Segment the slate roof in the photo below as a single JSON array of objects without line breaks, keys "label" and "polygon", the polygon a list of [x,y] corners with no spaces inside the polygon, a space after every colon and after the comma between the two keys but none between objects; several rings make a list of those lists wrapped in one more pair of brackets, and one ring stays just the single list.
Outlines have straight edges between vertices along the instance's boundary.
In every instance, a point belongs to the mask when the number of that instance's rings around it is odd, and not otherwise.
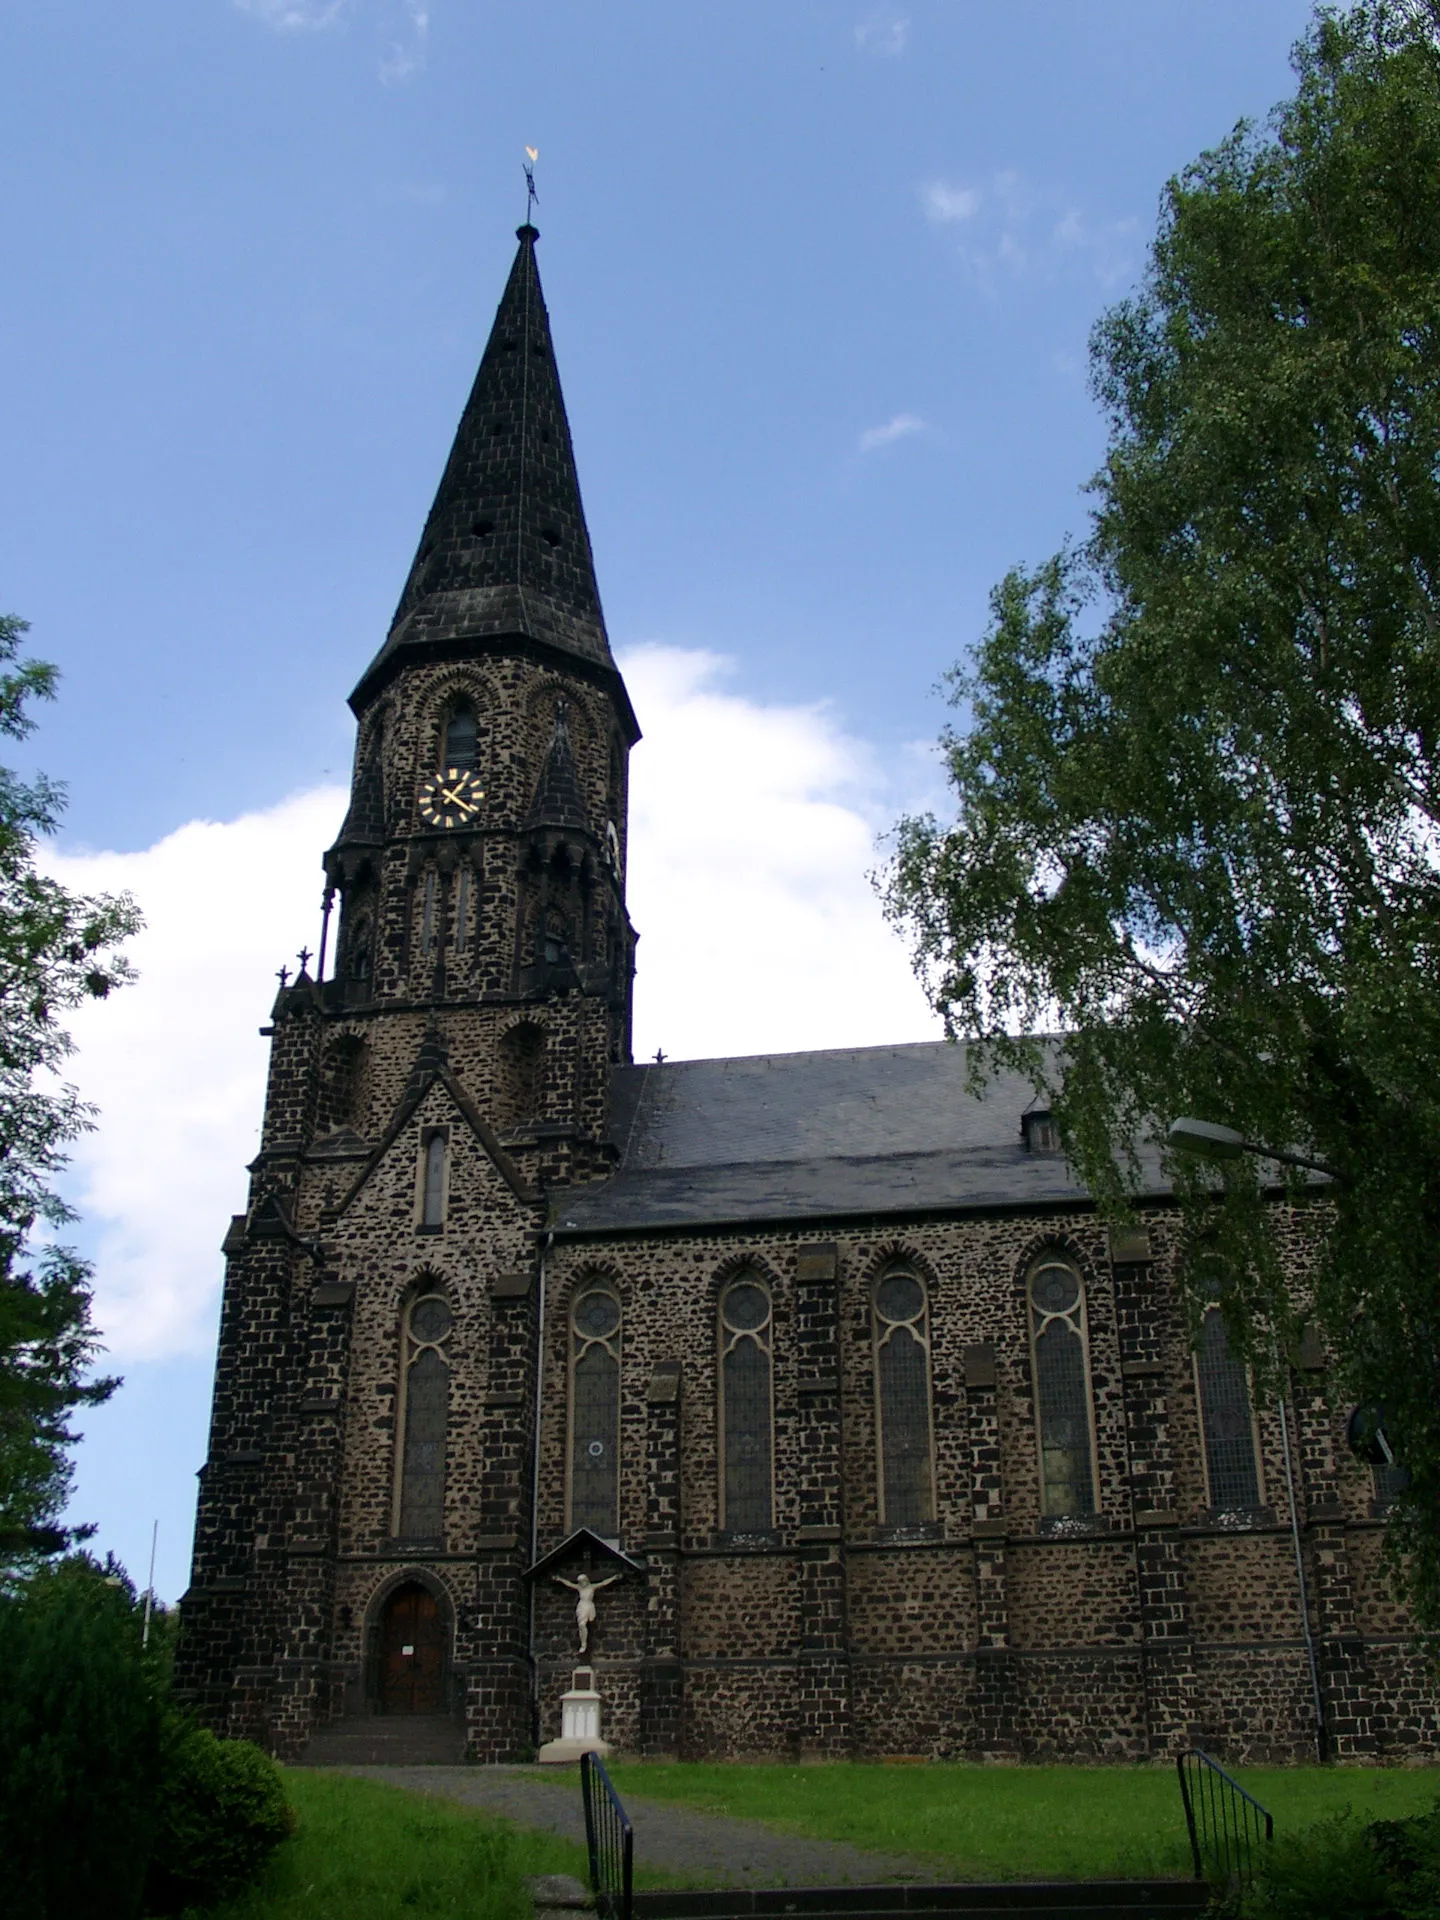
[{"label": "slate roof", "polygon": [[489,636],[527,637],[612,673],[614,669],[603,618],[566,413],[535,256],[536,230],[527,224],[518,229],[519,244],[510,276],[387,640],[350,698],[357,712],[405,657],[449,655]]},{"label": "slate roof", "polygon": [[[966,1089],[964,1046],[937,1042],[901,1046],[646,1064],[615,1070],[609,1131],[621,1158],[610,1180],[561,1192],[551,1202],[551,1227],[560,1234],[750,1222],[822,1221],[826,1218],[1076,1203],[1087,1198],[1062,1155],[1029,1152],[1021,1137],[1021,1115],[1041,1103],[1027,1079],[1001,1074],[978,1099]],[[1154,1154],[1143,1161],[1146,1190],[1164,1191]]]}]

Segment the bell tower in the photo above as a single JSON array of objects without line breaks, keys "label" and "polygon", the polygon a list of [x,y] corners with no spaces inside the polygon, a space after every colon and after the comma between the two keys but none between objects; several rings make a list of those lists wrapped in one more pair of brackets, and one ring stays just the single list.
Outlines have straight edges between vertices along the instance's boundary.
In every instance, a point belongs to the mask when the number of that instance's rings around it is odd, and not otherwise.
[{"label": "bell tower", "polygon": [[611,1065],[629,1062],[634,937],[624,905],[627,759],[639,729],[609,648],[535,253],[536,229],[527,225],[387,640],[350,697],[359,724],[351,807],[325,862],[328,903],[339,911],[327,1012],[357,1020],[416,1015],[446,1028],[453,1061],[524,1175],[540,1188],[607,1172],[602,1144]]},{"label": "bell tower", "polygon": [[629,1061],[634,938],[625,907],[627,757],[639,730],[607,639],[535,253],[536,230],[527,224],[388,636],[350,697],[358,728],[350,806],[325,860],[325,927],[316,974],[283,981],[273,1008],[264,1124],[246,1211],[231,1222],[208,1459],[201,1471],[194,1558],[177,1679],[194,1709],[216,1730],[255,1738],[288,1757],[327,1721],[421,1709],[479,1758],[516,1758],[534,1731],[523,1572],[531,1553],[546,1195],[613,1170],[607,1122],[612,1069]]}]

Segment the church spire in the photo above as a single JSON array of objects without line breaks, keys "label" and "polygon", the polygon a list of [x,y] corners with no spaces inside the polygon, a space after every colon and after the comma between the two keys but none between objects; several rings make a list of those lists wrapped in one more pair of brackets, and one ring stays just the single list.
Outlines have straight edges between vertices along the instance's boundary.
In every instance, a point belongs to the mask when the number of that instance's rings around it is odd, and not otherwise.
[{"label": "church spire", "polygon": [[406,658],[455,656],[490,637],[525,638],[614,671],[600,603],[565,410],[535,256],[537,230],[526,223],[488,342],[386,643],[351,697],[357,710]]}]

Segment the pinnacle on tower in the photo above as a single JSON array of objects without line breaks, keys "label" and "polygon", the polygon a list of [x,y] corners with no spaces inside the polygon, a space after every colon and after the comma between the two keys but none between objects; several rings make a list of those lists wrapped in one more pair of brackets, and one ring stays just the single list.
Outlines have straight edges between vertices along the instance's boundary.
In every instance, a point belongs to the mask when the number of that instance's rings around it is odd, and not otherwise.
[{"label": "pinnacle on tower", "polygon": [[523,637],[613,672],[571,442],[535,256],[536,228],[518,228],[519,246],[486,348],[387,640],[351,698],[356,711],[405,659],[454,656],[491,637]]}]

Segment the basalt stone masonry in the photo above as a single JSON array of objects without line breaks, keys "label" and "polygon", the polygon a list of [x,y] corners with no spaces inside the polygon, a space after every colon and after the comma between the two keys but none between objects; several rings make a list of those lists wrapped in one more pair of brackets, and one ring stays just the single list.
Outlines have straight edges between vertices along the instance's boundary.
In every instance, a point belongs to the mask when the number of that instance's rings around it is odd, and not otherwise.
[{"label": "basalt stone masonry", "polygon": [[[476,1760],[520,1760],[554,1737],[577,1663],[593,1669],[609,1743],[651,1755],[1147,1759],[1192,1741],[1237,1760],[1397,1760],[1437,1751],[1436,1687],[1380,1564],[1388,1485],[1349,1457],[1319,1350],[1297,1355],[1283,1402],[1258,1405],[1214,1315],[1193,1343],[1173,1291],[1174,1220],[1158,1167],[1148,1166],[1137,1227],[1112,1236],[1073,1177],[1031,1086],[1005,1075],[970,1093],[962,1048],[942,1044],[636,1066],[629,1056],[635,938],[625,909],[626,763],[639,731],[607,638],[528,225],[390,633],[352,697],[358,728],[351,806],[325,862],[327,948],[275,998],[264,1126],[246,1213],[231,1221],[215,1394],[177,1678],[206,1722],[287,1756],[365,1716],[451,1717]],[[582,1663],[570,1578],[605,1580]],[[1300,1272],[1314,1221],[1276,1199],[1276,1221]]]}]

